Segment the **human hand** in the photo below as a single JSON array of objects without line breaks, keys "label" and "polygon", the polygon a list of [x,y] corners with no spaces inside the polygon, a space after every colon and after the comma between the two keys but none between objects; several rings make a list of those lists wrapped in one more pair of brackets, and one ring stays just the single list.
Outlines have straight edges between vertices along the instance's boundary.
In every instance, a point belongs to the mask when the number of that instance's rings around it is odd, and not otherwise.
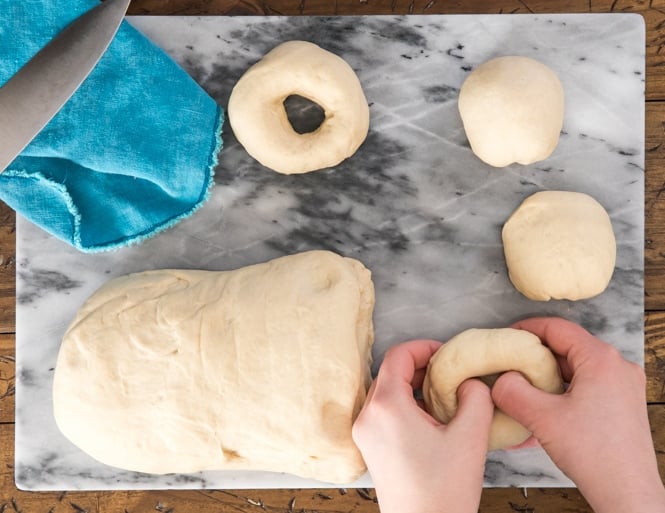
[{"label": "human hand", "polygon": [[421,388],[429,359],[442,344],[429,340],[417,340],[398,345],[390,349],[385,356],[377,377],[370,388],[366,402],[353,427],[353,438],[363,455],[373,480],[382,513],[433,513],[445,510],[458,513],[477,512],[481,495],[490,424],[494,408],[488,387],[478,380],[466,380],[458,389],[459,406],[455,418],[445,426],[428,414],[414,397],[414,391]]},{"label": "human hand", "polygon": [[574,481],[596,513],[638,511],[644,513],[665,511],[665,491],[659,476],[646,408],[645,375],[641,367],[624,359],[614,347],[598,339],[576,324],[557,318],[534,318],[519,322],[512,327],[533,332],[553,351],[559,363],[564,380],[570,384],[563,395],[549,394],[535,388],[518,372],[508,372],[499,377],[492,389],[492,397],[499,408],[529,429],[559,468]]}]

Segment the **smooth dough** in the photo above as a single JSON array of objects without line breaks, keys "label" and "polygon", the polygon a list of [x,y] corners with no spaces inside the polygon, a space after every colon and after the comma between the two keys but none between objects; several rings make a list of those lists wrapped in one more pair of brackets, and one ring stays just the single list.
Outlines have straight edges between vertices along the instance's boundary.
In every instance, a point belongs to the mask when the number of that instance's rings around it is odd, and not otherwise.
[{"label": "smooth dough", "polygon": [[[284,174],[299,174],[334,166],[354,154],[366,138],[369,127],[369,108],[359,80],[352,68],[340,57],[312,43],[304,41],[289,41],[274,48],[244,74],[233,88],[228,105],[229,120],[236,137],[248,153],[266,167]],[[284,102],[290,95],[299,95],[319,105],[324,111],[325,117],[321,125],[313,132],[301,134],[295,131],[288,119]]]},{"label": "smooth dough", "polygon": [[505,257],[510,279],[518,290],[532,300],[547,301],[551,299],[581,300],[598,295],[606,289],[613,274],[616,258],[616,241],[609,216],[603,207],[593,198],[583,193],[560,191],[543,191],[528,197],[505,223],[502,232]]},{"label": "smooth dough", "polygon": [[546,159],[555,150],[563,124],[564,106],[564,94],[562,85],[557,76],[549,67],[531,58],[516,56],[504,56],[487,61],[479,66],[467,77],[460,90],[458,105],[466,134],[473,152],[483,161],[495,167],[503,167],[513,163],[528,164]]},{"label": "smooth dough", "polygon": [[[453,418],[457,410],[457,389],[462,382],[469,378],[491,376],[511,370],[519,371],[528,379],[533,386],[550,393],[563,393],[563,384],[558,365],[554,356],[548,348],[543,345],[538,337],[527,331],[509,328],[499,329],[469,329],[457,335],[441,346],[429,362],[423,386],[423,393],[427,410],[440,422],[447,423]],[[509,416],[496,408],[491,426],[488,451],[492,451],[516,445],[526,440],[531,434],[528,430]]]},{"label": "smooth dough", "polygon": [[55,419],[62,433],[81,449],[103,463],[128,470],[159,474],[236,469],[284,472],[335,483],[351,482],[365,472],[365,464],[351,437],[352,423],[363,404],[370,377],[370,351],[373,340],[372,317],[374,291],[370,273],[360,262],[325,251],[311,251],[232,271],[160,270],[133,274],[110,281],[85,302],[64,337],[56,365],[53,393]]}]

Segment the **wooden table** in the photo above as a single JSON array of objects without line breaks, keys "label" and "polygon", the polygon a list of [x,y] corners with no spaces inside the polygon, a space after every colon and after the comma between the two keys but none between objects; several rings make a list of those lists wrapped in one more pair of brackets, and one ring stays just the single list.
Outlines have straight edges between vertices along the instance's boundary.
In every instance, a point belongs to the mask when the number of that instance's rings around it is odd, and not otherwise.
[{"label": "wooden table", "polygon": [[[647,30],[646,124],[645,271],[645,352],[648,408],[661,476],[665,476],[665,0],[466,0],[194,0],[133,0],[129,14],[180,15],[265,15],[406,14],[593,12],[638,12],[645,18]],[[15,276],[16,268],[15,237],[15,214],[7,207],[0,203],[0,513],[113,512],[121,513],[174,512],[229,512],[265,510],[279,512],[377,512],[378,508],[373,490],[338,489],[302,490],[184,491],[28,493],[17,490],[14,484],[13,458],[14,450],[14,420]],[[484,512],[587,512],[592,511],[576,489],[486,489],[483,494],[480,510]]]}]

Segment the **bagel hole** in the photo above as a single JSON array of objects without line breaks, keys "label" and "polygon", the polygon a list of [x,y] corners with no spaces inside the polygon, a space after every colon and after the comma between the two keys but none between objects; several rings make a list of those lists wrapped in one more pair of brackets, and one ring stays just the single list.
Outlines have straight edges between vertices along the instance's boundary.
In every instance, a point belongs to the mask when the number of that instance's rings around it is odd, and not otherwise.
[{"label": "bagel hole", "polygon": [[299,95],[290,95],[284,100],[283,104],[289,121],[294,130],[300,134],[310,133],[316,131],[321,125],[325,119],[325,110],[315,102]]},{"label": "bagel hole", "polygon": [[496,374],[485,375],[477,377],[483,382],[491,389],[498,378],[501,374],[502,373],[494,373]]}]

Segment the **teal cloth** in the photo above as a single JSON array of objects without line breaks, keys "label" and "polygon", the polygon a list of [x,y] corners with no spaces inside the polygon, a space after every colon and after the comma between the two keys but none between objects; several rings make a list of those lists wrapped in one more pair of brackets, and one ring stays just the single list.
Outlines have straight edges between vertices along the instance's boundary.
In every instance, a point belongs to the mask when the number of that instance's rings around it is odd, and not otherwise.
[{"label": "teal cloth", "polygon": [[[207,199],[221,145],[222,109],[173,60],[124,20],[119,31],[104,55],[80,88],[57,115],[0,176],[0,199],[40,227],[84,252],[108,250],[139,242],[169,227],[191,214]],[[0,0],[0,85],[4,83],[43,46],[76,17],[97,4],[97,0]]]}]

